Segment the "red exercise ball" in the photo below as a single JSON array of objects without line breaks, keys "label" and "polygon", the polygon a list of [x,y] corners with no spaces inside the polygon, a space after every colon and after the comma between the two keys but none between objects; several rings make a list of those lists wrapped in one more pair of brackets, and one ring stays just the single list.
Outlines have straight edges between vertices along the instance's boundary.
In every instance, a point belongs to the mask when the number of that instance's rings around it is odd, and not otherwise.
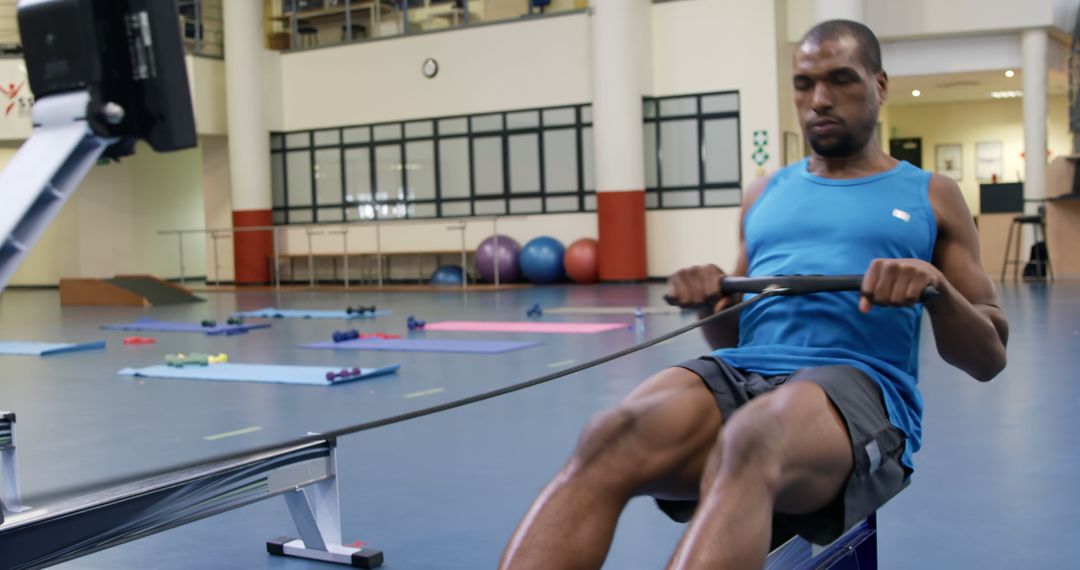
[{"label": "red exercise ball", "polygon": [[572,243],[566,250],[564,256],[564,268],[567,276],[576,283],[595,283],[598,279],[598,241],[590,238],[582,238]]}]

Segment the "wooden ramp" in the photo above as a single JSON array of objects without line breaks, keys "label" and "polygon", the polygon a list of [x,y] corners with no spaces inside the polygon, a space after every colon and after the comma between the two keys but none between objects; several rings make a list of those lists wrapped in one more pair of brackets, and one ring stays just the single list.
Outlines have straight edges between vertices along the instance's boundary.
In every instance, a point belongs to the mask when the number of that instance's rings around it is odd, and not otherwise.
[{"label": "wooden ramp", "polygon": [[61,304],[65,306],[121,306],[144,307],[202,302],[206,300],[192,294],[190,290],[149,275],[121,275],[111,279],[75,278],[61,279],[60,284]]}]

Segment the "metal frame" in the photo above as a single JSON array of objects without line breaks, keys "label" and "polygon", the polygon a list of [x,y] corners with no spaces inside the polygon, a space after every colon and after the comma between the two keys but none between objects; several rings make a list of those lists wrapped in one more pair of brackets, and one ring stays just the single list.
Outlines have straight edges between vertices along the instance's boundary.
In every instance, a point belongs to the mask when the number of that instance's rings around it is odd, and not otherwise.
[{"label": "metal frame", "polygon": [[0,292],[5,287],[22,260],[107,147],[118,139],[101,137],[93,133],[86,118],[87,110],[91,98],[87,90],[50,96],[36,101],[32,113],[34,129],[30,137],[24,142],[7,167],[0,171],[0,187],[4,192],[4,208],[0,209],[0,277]]},{"label": "metal frame", "polygon": [[[596,192],[585,188],[584,165],[586,149],[582,148],[582,131],[591,127],[591,121],[583,121],[581,109],[589,106],[580,104],[437,117],[426,119],[343,126],[323,129],[272,132],[271,155],[281,156],[282,200],[271,208],[276,216],[282,216],[282,224],[295,223],[290,220],[291,212],[307,212],[304,217],[315,223],[338,223],[351,221],[348,210],[359,203],[347,201],[349,183],[345,155],[348,149],[366,149],[368,153],[370,202],[361,202],[375,207],[375,219],[387,219],[380,216],[378,210],[381,205],[405,203],[409,207],[427,205],[434,206],[433,215],[416,215],[406,212],[405,219],[431,219],[457,217],[461,214],[446,215],[444,205],[451,203],[469,203],[469,216],[476,216],[477,201],[503,200],[503,213],[496,215],[531,215],[548,212],[547,199],[560,197],[577,198],[578,208],[557,213],[591,211],[586,206],[586,195]],[[379,193],[387,191],[379,188],[375,149],[380,146],[398,146],[403,164],[407,162],[408,143],[429,142],[433,145],[434,194],[432,198],[397,200],[378,200]],[[545,168],[545,134],[549,132],[574,130],[577,147],[576,156],[577,190],[561,192],[548,192]],[[540,189],[535,192],[512,192],[509,145],[510,137],[529,134],[536,135]],[[502,150],[502,192],[491,194],[476,194],[475,139],[499,137]],[[446,198],[442,170],[441,141],[467,139],[468,196]],[[341,149],[341,203],[318,203],[315,152],[326,149]],[[312,204],[294,207],[289,200],[288,155],[307,151],[312,189]],[[506,128],[507,115],[516,113],[535,113],[538,119],[536,127]],[[544,123],[544,112],[563,109],[574,110],[574,118],[571,123],[554,125]],[[501,129],[478,131],[473,126],[474,118],[498,114],[502,123]],[[463,118],[467,124],[465,132],[449,134],[440,133],[439,121]],[[540,209],[513,213],[510,202],[517,199],[540,199]],[[431,135],[409,136],[406,125],[419,122],[431,123]],[[400,129],[400,135],[394,138],[376,139],[375,132],[379,127],[392,125]],[[316,144],[315,132],[338,131],[337,144]],[[361,142],[345,142],[345,129],[363,129],[367,131],[366,140]],[[318,210],[328,208],[342,208],[342,217],[324,221],[318,218]],[[290,135],[307,134],[307,146],[291,147],[286,142]],[[409,189],[408,170],[402,170],[399,182],[402,188]]]},{"label": "metal frame", "polygon": [[[379,288],[383,286],[386,278],[383,261],[386,256],[394,254],[383,252],[381,230],[384,225],[445,224],[448,220],[456,221],[457,225],[449,226],[445,229],[460,231],[462,268],[466,276],[463,289],[467,287],[467,253],[465,231],[469,223],[485,223],[490,221],[492,225],[491,235],[497,235],[498,218],[506,216],[478,216],[469,218],[463,218],[376,220],[310,224],[257,226],[229,228],[159,230],[157,235],[176,236],[179,256],[180,282],[184,283],[184,271],[185,263],[183,241],[186,235],[209,235],[212,241],[214,273],[213,282],[220,284],[220,265],[218,259],[218,239],[234,237],[236,233],[255,232],[270,232],[273,241],[272,260],[274,268],[273,285],[280,290],[281,274],[279,269],[281,253],[279,231],[302,230],[306,233],[309,275],[308,283],[310,287],[317,284],[313,248],[312,235],[341,234],[343,242],[343,265],[345,272],[344,280],[347,287],[351,283],[348,274],[350,254],[363,252],[351,252],[348,243],[348,232],[354,228],[373,228],[375,233],[376,277]],[[495,285],[500,285],[496,275]],[[496,258],[496,271],[499,262]]]},{"label": "metal frame", "polygon": [[20,513],[29,509],[22,504],[18,472],[16,448],[16,415],[12,412],[0,411],[0,478],[0,525],[4,522],[6,516]]},{"label": "metal frame", "polygon": [[35,567],[56,564],[276,496],[284,496],[299,534],[300,539],[273,539],[266,544],[270,553],[352,565],[363,568],[377,568],[383,561],[382,552],[371,548],[354,548],[342,545],[335,440],[327,439],[264,453],[237,460],[198,467],[116,488],[8,517],[0,527],[0,569],[11,569]]},{"label": "metal frame", "polygon": [[877,536],[876,514],[871,514],[868,518],[854,526],[830,545],[818,546],[798,536],[792,538],[771,552],[766,561],[765,570],[815,570],[819,569],[842,570],[873,570],[877,568]]}]

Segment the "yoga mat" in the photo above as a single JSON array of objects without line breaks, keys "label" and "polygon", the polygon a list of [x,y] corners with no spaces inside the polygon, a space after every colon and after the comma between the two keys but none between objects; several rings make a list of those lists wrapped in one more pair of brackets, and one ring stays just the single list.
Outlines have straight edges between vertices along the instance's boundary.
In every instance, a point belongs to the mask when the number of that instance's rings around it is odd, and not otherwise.
[{"label": "yoga mat", "polygon": [[[639,307],[633,306],[563,306],[565,307],[542,308],[543,314],[572,314],[595,315],[636,315]],[[681,314],[681,309],[677,307],[665,306],[645,306],[640,307],[642,314],[647,315],[670,314]]]},{"label": "yoga mat", "polygon": [[125,323],[109,325],[104,325],[100,328],[107,330],[140,331],[171,332],[193,332],[204,333],[212,336],[242,334],[252,330],[272,327],[269,323],[236,325],[220,324],[214,327],[204,327],[197,323],[160,321],[150,318],[142,318],[132,323]]},{"label": "yoga mat", "polygon": [[496,341],[474,340],[435,339],[365,339],[346,341],[338,343],[330,341],[302,344],[299,348],[318,349],[386,351],[495,354],[508,352],[541,345],[537,342]]},{"label": "yoga mat", "polygon": [[9,341],[0,341],[0,355],[48,356],[57,354],[83,351],[104,349],[106,345],[105,341],[99,341],[80,343],[56,343]]},{"label": "yoga mat", "polygon": [[237,363],[220,363],[206,366],[195,366],[173,367],[163,364],[140,368],[124,368],[117,373],[126,376],[188,380],[237,381],[327,386],[394,373],[401,367],[397,364],[378,368],[363,368],[359,377],[346,380],[327,381],[325,376],[328,371],[338,372],[343,367],[251,364]]},{"label": "yoga mat", "polygon": [[252,311],[239,312],[233,313],[233,317],[254,318],[292,318],[315,319],[336,319],[349,320],[363,318],[372,318],[389,315],[393,312],[389,310],[378,310],[373,313],[365,313],[361,314],[355,313],[350,314],[340,310],[309,310],[277,309],[273,307],[267,307]]},{"label": "yoga mat", "polygon": [[632,328],[630,324],[624,323],[539,322],[465,321],[445,321],[426,324],[425,331],[488,332],[546,333],[551,334],[588,334]]}]

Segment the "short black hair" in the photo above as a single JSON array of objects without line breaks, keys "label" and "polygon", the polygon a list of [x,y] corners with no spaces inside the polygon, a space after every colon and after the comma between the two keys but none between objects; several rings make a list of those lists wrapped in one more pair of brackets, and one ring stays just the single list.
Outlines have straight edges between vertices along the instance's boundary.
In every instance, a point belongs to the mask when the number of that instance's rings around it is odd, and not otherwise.
[{"label": "short black hair", "polygon": [[856,21],[838,19],[823,22],[815,26],[805,34],[800,44],[810,43],[819,44],[828,40],[835,40],[845,36],[854,38],[858,46],[858,51],[864,65],[872,74],[882,71],[881,47],[876,35],[865,25]]}]

